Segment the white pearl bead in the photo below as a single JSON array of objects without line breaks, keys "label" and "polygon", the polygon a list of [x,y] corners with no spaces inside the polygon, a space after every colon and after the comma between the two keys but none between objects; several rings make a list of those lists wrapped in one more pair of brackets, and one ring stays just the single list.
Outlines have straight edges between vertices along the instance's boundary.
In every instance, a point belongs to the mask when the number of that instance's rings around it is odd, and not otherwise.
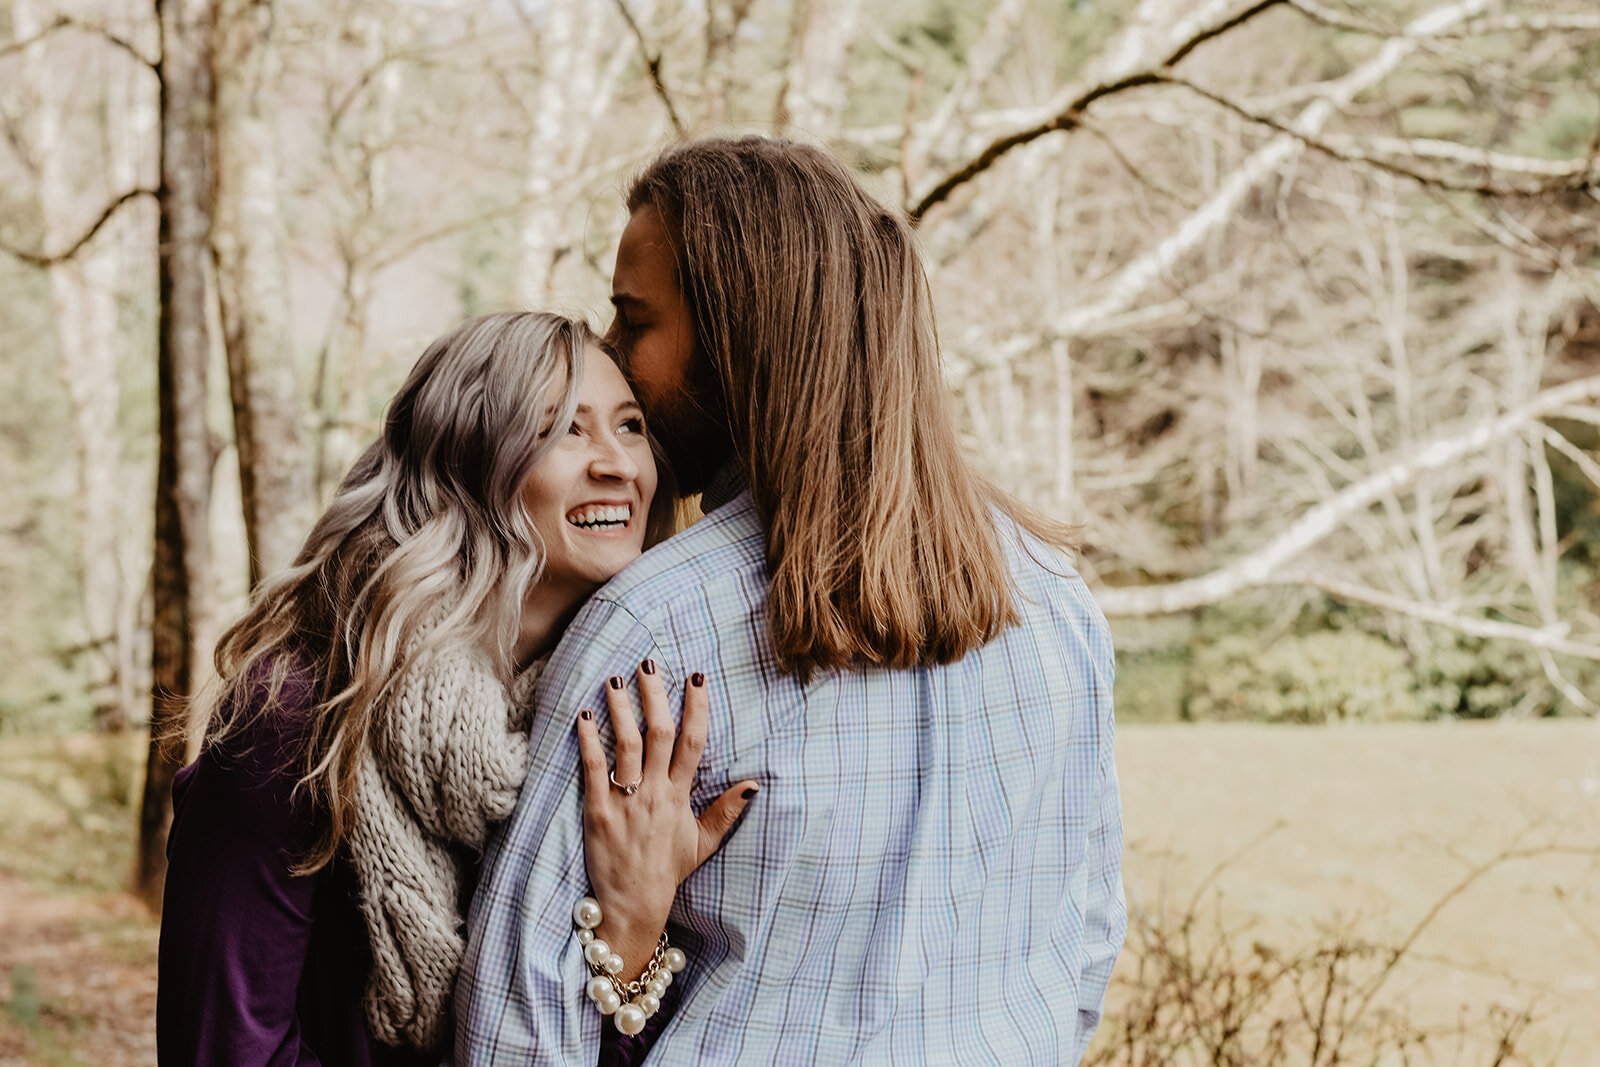
[{"label": "white pearl bead", "polygon": [[667,987],[668,983],[660,977],[654,977],[646,985],[647,992],[658,998],[664,993]]},{"label": "white pearl bead", "polygon": [[586,992],[591,1000],[598,1004],[606,992],[610,991],[615,992],[612,984],[607,978],[600,976],[594,976],[589,981],[586,987]]},{"label": "white pearl bead", "polygon": [[596,938],[593,929],[581,928],[577,932],[577,937],[580,944],[586,946]]},{"label": "white pearl bead", "polygon": [[658,996],[647,992],[637,998],[635,1002],[645,1013],[647,1017],[656,1013],[660,1006],[660,1000]]},{"label": "white pearl bead", "polygon": [[622,971],[625,965],[623,960],[618,954],[612,953],[605,958],[603,965],[604,970],[613,975],[618,974]]},{"label": "white pearl bead", "polygon": [[598,901],[592,897],[586,896],[579,900],[574,907],[573,916],[575,925],[582,929],[592,929],[600,924],[602,920],[602,913]]},{"label": "white pearl bead", "polygon": [[621,1008],[623,1003],[620,996],[608,983],[608,988],[595,1003],[600,1015],[610,1015],[616,1012]]},{"label": "white pearl bead", "polygon": [[584,946],[584,956],[588,963],[595,966],[602,966],[611,954],[611,949],[608,943],[602,939],[596,938]]},{"label": "white pearl bead", "polygon": [[664,988],[671,985],[674,980],[674,974],[664,967],[657,972],[655,979],[661,983]]},{"label": "white pearl bead", "polygon": [[646,1016],[642,1009],[636,1003],[626,1003],[615,1011],[615,1026],[622,1033],[630,1036],[638,1034],[644,1028],[646,1021]]},{"label": "white pearl bead", "polygon": [[687,964],[687,957],[681,949],[674,947],[669,947],[664,954],[664,962],[669,971],[673,973],[681,972]]}]

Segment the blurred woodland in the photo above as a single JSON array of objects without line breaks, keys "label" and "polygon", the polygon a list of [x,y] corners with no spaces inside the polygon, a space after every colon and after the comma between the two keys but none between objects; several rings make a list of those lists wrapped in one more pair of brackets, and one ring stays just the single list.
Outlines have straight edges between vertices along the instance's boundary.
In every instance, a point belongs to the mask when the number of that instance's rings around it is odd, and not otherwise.
[{"label": "blurred woodland", "polygon": [[[425,341],[466,315],[514,304],[586,312],[602,324],[627,175],[672,138],[731,128],[782,133],[828,143],[917,222],[929,259],[951,390],[972,452],[995,477],[1047,512],[1085,523],[1083,567],[1119,635],[1119,713],[1135,719],[1333,720],[1594,714],[1600,688],[1600,16],[1586,0],[1142,0],[255,0],[0,0],[0,369],[9,401],[0,411],[1,734],[136,729],[176,714],[206,674],[210,643],[259,576],[286,562]],[[151,745],[140,854],[146,892],[159,883],[165,788],[184,754]]]}]

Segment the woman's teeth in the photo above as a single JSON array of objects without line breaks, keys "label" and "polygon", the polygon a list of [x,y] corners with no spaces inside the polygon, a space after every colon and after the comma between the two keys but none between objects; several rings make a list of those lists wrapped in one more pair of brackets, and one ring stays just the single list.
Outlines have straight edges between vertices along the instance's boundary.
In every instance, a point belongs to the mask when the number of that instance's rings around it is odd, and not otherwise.
[{"label": "woman's teeth", "polygon": [[566,516],[568,522],[580,528],[600,530],[612,530],[626,527],[631,519],[632,511],[631,504],[622,506],[587,506],[575,510]]}]

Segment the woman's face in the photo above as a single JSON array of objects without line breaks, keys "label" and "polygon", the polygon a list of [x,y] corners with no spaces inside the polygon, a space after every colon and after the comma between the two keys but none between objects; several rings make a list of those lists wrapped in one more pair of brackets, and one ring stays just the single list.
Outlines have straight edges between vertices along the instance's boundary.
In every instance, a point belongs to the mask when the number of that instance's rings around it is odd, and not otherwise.
[{"label": "woman's face", "polygon": [[583,382],[573,424],[549,429],[560,438],[526,478],[521,497],[548,554],[539,593],[585,598],[641,554],[650,506],[656,489],[657,471],[645,432],[642,412],[618,367],[597,347],[586,348]]}]

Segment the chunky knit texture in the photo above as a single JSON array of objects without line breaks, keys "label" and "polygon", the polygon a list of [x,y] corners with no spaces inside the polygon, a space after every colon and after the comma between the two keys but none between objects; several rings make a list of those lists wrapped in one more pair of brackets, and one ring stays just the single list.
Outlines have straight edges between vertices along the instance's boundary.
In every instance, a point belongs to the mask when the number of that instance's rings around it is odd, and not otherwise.
[{"label": "chunky knit texture", "polygon": [[451,1001],[464,950],[463,887],[469,883],[490,826],[511,814],[529,762],[528,730],[533,685],[544,663],[540,660],[517,676],[509,693],[482,654],[453,649],[430,655],[407,668],[384,707],[376,708],[358,775],[355,815],[346,842],[360,887],[360,903],[371,944],[372,966],[365,997],[366,1018],[373,1035],[384,1042],[429,1051],[442,1050],[451,1036]]}]

